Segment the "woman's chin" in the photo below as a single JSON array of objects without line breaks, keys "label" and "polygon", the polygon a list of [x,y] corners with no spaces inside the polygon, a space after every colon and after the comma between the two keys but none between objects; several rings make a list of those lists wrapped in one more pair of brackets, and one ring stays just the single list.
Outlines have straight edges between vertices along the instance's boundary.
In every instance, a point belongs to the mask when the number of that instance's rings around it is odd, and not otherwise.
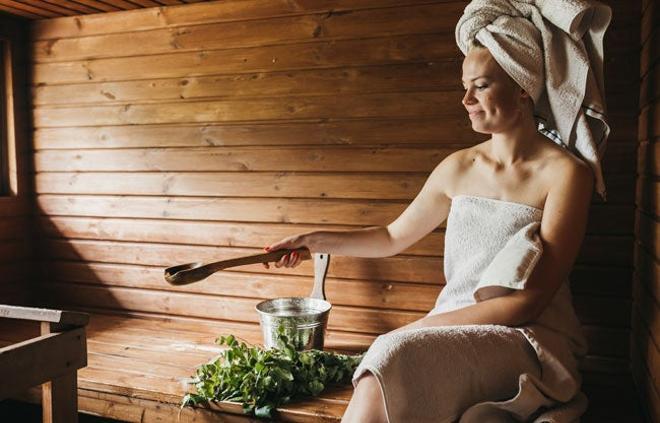
[{"label": "woman's chin", "polygon": [[487,127],[479,123],[475,123],[473,120],[472,125],[473,132],[474,131],[478,133],[489,134],[493,133]]}]

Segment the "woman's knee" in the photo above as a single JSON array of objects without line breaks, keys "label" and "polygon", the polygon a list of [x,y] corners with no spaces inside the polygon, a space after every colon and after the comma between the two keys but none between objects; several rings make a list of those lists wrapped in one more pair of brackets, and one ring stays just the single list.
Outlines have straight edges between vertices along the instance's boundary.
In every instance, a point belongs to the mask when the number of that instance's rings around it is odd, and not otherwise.
[{"label": "woman's knee", "polygon": [[381,422],[386,422],[386,415],[384,401],[381,389],[377,379],[371,372],[366,372],[359,380],[354,393],[354,397],[352,401],[356,401],[357,405],[360,409],[361,419],[358,421]]}]

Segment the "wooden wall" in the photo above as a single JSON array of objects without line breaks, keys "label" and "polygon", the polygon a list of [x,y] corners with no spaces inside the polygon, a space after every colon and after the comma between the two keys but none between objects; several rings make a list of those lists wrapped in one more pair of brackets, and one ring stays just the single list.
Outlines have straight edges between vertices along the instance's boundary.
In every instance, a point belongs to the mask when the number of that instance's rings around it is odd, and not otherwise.
[{"label": "wooden wall", "polygon": [[660,76],[658,28],[659,17],[657,1],[648,0],[643,2],[643,10],[641,22],[640,97],[639,110],[638,165],[636,209],[634,293],[632,328],[631,357],[634,378],[654,423],[660,422],[660,321],[660,143],[657,139],[660,135]]},{"label": "wooden wall", "polygon": [[[113,13],[97,17],[61,18],[36,22],[32,27],[35,182],[45,298],[57,304],[94,310],[121,310],[136,314],[258,322],[253,306],[262,299],[290,295],[306,295],[311,291],[312,265],[266,271],[261,265],[229,269],[195,285],[171,288],[161,278],[165,266],[194,261],[208,261],[261,252],[262,247],[285,236],[315,229],[336,230],[388,224],[408,206],[435,165],[451,152],[486,139],[472,131],[461,102],[461,54],[454,42],[454,27],[467,1],[329,0],[325,1],[245,0]],[[576,306],[592,347],[583,370],[608,384],[612,374],[628,374],[633,253],[635,163],[639,82],[638,53],[628,46],[638,43],[640,8],[638,2],[611,1],[615,16],[606,40],[606,73],[612,135],[604,165],[609,197],[606,205],[594,198],[587,237],[571,280]],[[376,335],[419,318],[431,308],[443,284],[443,228],[438,229],[397,257],[378,259],[332,257],[326,293],[335,306],[329,322],[330,330]]]},{"label": "wooden wall", "polygon": [[22,304],[31,302],[30,295],[34,290],[30,284],[32,279],[31,273],[33,254],[30,218],[33,197],[31,175],[29,169],[29,132],[28,128],[29,108],[27,104],[27,88],[26,71],[29,67],[26,51],[27,41],[27,25],[22,21],[0,15],[0,40],[10,45],[6,51],[0,50],[2,71],[0,75],[4,75],[4,82],[6,103],[0,106],[0,132],[0,142],[4,144],[0,150],[0,160],[5,160],[6,170],[0,170],[5,173],[6,185],[0,195],[0,274],[0,304]]}]

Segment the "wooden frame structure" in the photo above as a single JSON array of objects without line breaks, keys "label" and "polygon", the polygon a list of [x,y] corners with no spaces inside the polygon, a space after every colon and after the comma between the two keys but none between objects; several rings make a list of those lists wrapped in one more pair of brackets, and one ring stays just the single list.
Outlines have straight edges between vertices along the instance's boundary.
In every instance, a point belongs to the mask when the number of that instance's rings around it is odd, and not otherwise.
[{"label": "wooden frame structure", "polygon": [[64,423],[77,422],[77,370],[87,365],[87,353],[85,327],[88,321],[88,315],[83,313],[46,309],[0,305],[0,317],[4,318],[36,321],[41,323],[41,336],[13,344],[0,349],[0,374],[4,375],[0,382],[0,399],[4,399],[23,392],[33,386],[42,384],[43,423]]}]

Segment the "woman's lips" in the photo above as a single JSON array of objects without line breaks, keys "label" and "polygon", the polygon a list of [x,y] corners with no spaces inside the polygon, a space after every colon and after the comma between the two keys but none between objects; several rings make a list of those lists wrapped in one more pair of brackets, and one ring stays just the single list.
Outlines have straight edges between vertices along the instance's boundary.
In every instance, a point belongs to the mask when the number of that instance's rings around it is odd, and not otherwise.
[{"label": "woman's lips", "polygon": [[469,117],[474,117],[483,112],[484,111],[477,111],[473,112],[469,112]]}]

